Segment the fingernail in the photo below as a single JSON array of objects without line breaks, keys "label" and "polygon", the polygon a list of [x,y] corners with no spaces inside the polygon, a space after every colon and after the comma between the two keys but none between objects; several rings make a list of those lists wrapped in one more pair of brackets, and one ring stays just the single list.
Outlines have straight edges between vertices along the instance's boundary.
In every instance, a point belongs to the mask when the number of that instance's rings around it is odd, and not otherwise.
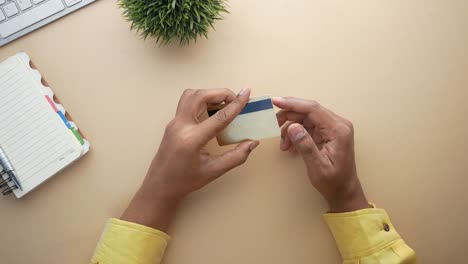
[{"label": "fingernail", "polygon": [[250,144],[249,149],[252,151],[258,146],[260,142],[258,141],[254,141]]},{"label": "fingernail", "polygon": [[247,86],[243,88],[242,88],[238,94],[238,96],[242,96],[245,95],[249,90],[250,92],[250,88]]},{"label": "fingernail", "polygon": [[289,130],[290,136],[291,136],[290,139],[295,142],[301,140],[307,134],[305,130],[302,126],[298,125],[293,125],[295,126],[291,126]]},{"label": "fingernail", "polygon": [[272,97],[272,103],[276,106],[277,106],[281,108],[282,105],[284,101],[284,98],[282,97]]}]

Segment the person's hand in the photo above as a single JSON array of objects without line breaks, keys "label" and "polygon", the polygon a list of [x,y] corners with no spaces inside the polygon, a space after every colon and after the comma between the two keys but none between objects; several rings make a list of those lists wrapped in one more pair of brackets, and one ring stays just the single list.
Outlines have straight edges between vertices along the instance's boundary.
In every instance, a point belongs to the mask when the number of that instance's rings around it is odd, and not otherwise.
[{"label": "person's hand", "polygon": [[280,145],[281,150],[286,151],[293,148],[300,153],[306,165],[309,178],[313,186],[322,194],[329,204],[330,212],[344,212],[357,210],[369,207],[357,175],[355,162],[354,149],[353,126],[351,122],[339,116],[315,102],[301,99],[285,97],[273,98],[273,104],[282,109],[276,114],[281,130],[282,139]]},{"label": "person's hand", "polygon": [[[248,141],[238,144],[235,148],[220,155],[212,155],[204,149],[204,146],[228,125],[241,111],[248,102],[250,94],[250,88],[245,88],[237,95],[228,89],[198,90],[186,90],[180,99],[175,118],[167,125],[164,136],[158,151],[152,162],[143,184],[120,219],[141,224],[162,230],[166,230],[177,205],[181,199],[190,193],[208,184],[233,168],[244,163],[253,149],[258,145],[259,141]],[[224,102],[229,104],[214,115],[203,121],[199,119],[207,110],[207,106],[219,104]]]}]

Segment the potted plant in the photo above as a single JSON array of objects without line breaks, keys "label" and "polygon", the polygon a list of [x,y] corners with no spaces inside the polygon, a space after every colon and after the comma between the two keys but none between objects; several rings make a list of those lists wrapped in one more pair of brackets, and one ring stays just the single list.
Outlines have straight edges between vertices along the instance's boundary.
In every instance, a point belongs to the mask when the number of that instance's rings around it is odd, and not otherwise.
[{"label": "potted plant", "polygon": [[145,39],[149,37],[155,38],[157,43],[161,45],[165,45],[174,40],[178,40],[181,46],[188,44],[192,41],[196,41],[200,37],[208,37],[208,30],[213,27],[215,21],[221,19],[223,13],[228,13],[226,4],[226,0],[118,0],[121,8],[124,9],[123,14],[131,24],[131,29],[136,31]]}]

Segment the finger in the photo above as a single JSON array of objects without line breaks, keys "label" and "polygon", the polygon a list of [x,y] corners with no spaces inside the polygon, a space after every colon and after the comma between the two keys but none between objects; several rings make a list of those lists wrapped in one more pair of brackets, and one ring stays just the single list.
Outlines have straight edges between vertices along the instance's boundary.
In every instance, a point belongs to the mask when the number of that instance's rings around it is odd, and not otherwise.
[{"label": "finger", "polygon": [[229,103],[233,101],[236,97],[237,96],[232,90],[225,88],[229,91],[229,95],[224,98],[214,98],[207,101],[207,105],[209,106],[213,106],[218,105],[222,103]]},{"label": "finger", "polygon": [[244,163],[247,159],[250,153],[259,145],[259,141],[247,141],[239,144],[233,149],[222,154],[223,155],[214,156],[211,160],[209,165],[209,169],[210,173],[207,173],[208,177],[212,177],[216,178],[220,176],[230,170]]},{"label": "finger", "polygon": [[217,105],[223,103],[223,102],[228,103],[232,102],[236,97],[236,94],[231,90],[226,88],[223,88],[219,89],[205,90],[202,94],[198,102],[199,104],[200,105],[205,107],[208,105]]},{"label": "finger", "polygon": [[306,114],[308,119],[315,125],[321,124],[326,125],[331,125],[334,121],[333,117],[330,112],[330,111],[323,107],[315,101],[311,101],[297,98],[289,97],[273,97],[272,101],[274,105],[282,109],[298,113]]},{"label": "finger", "polygon": [[188,89],[184,91],[179,102],[177,109],[176,115],[186,117],[196,118],[199,112],[206,109],[207,105],[212,105],[219,104],[225,102],[229,103],[233,101],[237,95],[229,89],[225,88],[215,89],[200,90]]},{"label": "finger", "polygon": [[279,126],[282,126],[287,120],[292,121],[298,123],[302,123],[306,116],[305,114],[302,114],[286,110],[281,110],[276,114]]},{"label": "finger", "polygon": [[238,116],[249,100],[250,92],[250,88],[243,88],[239,93],[235,99],[230,103],[210,117],[202,122],[196,129],[196,134],[199,135],[200,144],[204,144],[221,132],[224,128],[228,126],[234,118]]},{"label": "finger", "polygon": [[195,93],[196,90],[194,89],[185,89],[182,94],[179,100],[176,112],[176,115],[179,115],[188,111],[190,99]]},{"label": "finger", "polygon": [[310,130],[309,129],[309,133],[312,137],[317,146],[321,149],[321,145],[325,142],[327,142],[324,139],[325,137],[321,131],[320,130],[320,129],[315,128]]},{"label": "finger", "polygon": [[[206,94],[199,99],[203,99],[198,102],[194,102],[194,109],[190,112],[196,113],[195,118],[196,122],[199,123],[207,118],[208,118],[208,111],[207,111],[210,106],[214,106],[219,105],[223,103],[227,104],[232,102],[236,97],[235,93],[228,89],[216,89],[219,90],[227,90],[225,95],[213,90],[213,94],[212,92],[207,90]],[[199,118],[204,115],[204,118]]]},{"label": "finger", "polygon": [[288,129],[288,134],[290,139],[296,150],[300,153],[304,160],[307,166],[310,166],[319,163],[322,159],[321,154],[317,146],[309,134],[304,127],[299,124],[294,123],[290,125]]},{"label": "finger", "polygon": [[288,151],[289,151],[289,153],[294,155],[297,154],[297,151],[295,147],[294,146],[293,144]]},{"label": "finger", "polygon": [[281,128],[281,137],[280,146],[280,150],[285,151],[289,150],[292,145],[291,141],[288,135],[288,129],[290,125],[294,123],[295,122],[287,121]]}]

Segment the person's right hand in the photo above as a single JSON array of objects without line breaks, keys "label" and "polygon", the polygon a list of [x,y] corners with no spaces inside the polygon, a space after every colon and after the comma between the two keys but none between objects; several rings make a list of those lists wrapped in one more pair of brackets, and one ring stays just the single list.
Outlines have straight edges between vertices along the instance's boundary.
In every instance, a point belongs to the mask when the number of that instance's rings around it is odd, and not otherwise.
[{"label": "person's right hand", "polygon": [[307,167],[308,175],[312,184],[326,199],[330,207],[330,212],[346,212],[369,208],[369,204],[365,196],[357,175],[354,154],[354,148],[353,127],[351,122],[339,116],[315,102],[301,99],[286,97],[273,98],[273,103],[281,109],[277,115],[279,124],[282,128],[282,138],[280,148],[284,151],[294,148],[301,154]]},{"label": "person's right hand", "polygon": [[[250,93],[250,88],[244,88],[237,95],[229,89],[187,90],[181,96],[174,119],[166,127],[165,132],[157,153],[153,160],[143,183],[121,218],[123,220],[151,227],[162,231],[166,231],[181,200],[190,193],[200,189],[232,169],[244,163],[253,149],[258,146],[259,141],[245,141],[240,143],[234,148],[219,155],[210,154],[205,148],[208,142],[214,138],[237,116],[249,101]],[[208,106],[224,103],[228,104],[223,108],[205,120],[201,118],[207,111]]]}]

